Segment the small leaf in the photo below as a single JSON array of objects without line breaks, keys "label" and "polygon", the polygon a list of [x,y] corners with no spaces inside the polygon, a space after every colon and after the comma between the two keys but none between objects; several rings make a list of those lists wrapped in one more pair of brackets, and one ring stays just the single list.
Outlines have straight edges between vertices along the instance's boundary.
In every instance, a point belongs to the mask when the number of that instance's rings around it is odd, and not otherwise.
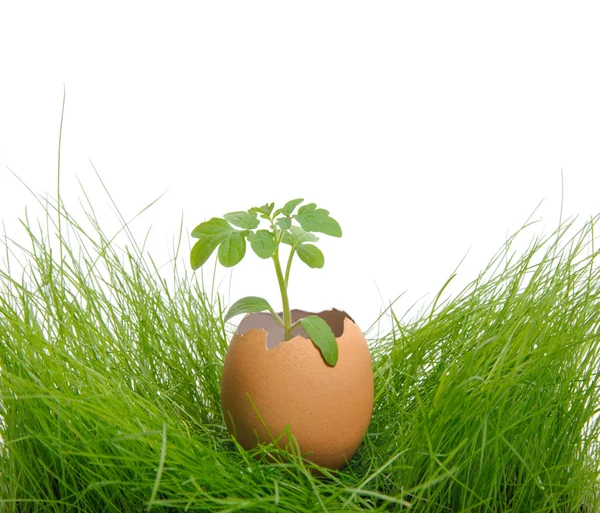
[{"label": "small leaf", "polygon": [[248,213],[251,214],[255,213],[260,215],[261,218],[268,219],[270,218],[270,213],[274,205],[264,204],[266,205],[264,205],[260,207],[253,207],[248,210]]},{"label": "small leaf", "polygon": [[253,313],[260,312],[267,310],[278,319],[280,320],[274,310],[265,299],[255,296],[248,296],[236,301],[228,310],[224,318],[225,322],[237,315],[244,313]]},{"label": "small leaf", "polygon": [[232,231],[233,229],[228,222],[223,219],[219,218],[212,218],[208,221],[204,222],[200,224],[192,231],[191,235],[196,238],[200,238],[201,235],[218,235]]},{"label": "small leaf", "polygon": [[296,249],[299,258],[311,268],[322,268],[324,265],[324,256],[320,249],[315,246],[311,244],[300,244]]},{"label": "small leaf", "polygon": [[256,212],[249,213],[249,212],[238,211],[230,213],[224,215],[225,220],[234,225],[241,228],[248,229],[255,229],[261,223],[257,218]]},{"label": "small leaf", "polygon": [[302,227],[305,230],[309,232],[318,232],[337,237],[342,237],[342,231],[340,226],[337,221],[328,215],[328,211],[321,209],[316,209],[294,216],[294,217]]},{"label": "small leaf", "polygon": [[314,203],[309,203],[299,208],[298,213],[299,214],[303,215],[303,214],[307,213],[316,209],[316,204]]},{"label": "small leaf", "polygon": [[291,218],[287,217],[283,218],[281,218],[276,221],[277,225],[283,230],[287,230],[290,228],[291,224]]},{"label": "small leaf", "polygon": [[233,267],[243,259],[246,249],[246,242],[240,232],[236,231],[232,231],[221,243],[219,247],[218,256],[220,263],[225,267]]},{"label": "small leaf", "polygon": [[299,227],[291,225],[287,232],[284,234],[282,242],[291,246],[294,247],[306,242],[318,242],[318,237],[313,234],[306,231]]},{"label": "small leaf", "polygon": [[264,259],[269,258],[273,255],[277,246],[273,234],[267,230],[259,230],[256,232],[248,232],[248,240],[250,243],[253,250],[259,257]]},{"label": "small leaf", "polygon": [[335,366],[338,360],[338,346],[336,338],[327,322],[320,317],[313,315],[301,318],[300,323],[311,339],[320,351],[326,363],[331,366]]},{"label": "small leaf", "polygon": [[294,210],[298,205],[304,201],[304,199],[301,198],[288,201],[281,210],[282,213],[286,216],[290,216]]},{"label": "small leaf", "polygon": [[260,207],[253,207],[249,212],[255,211],[255,212],[264,214],[269,215],[270,215],[274,207],[274,203],[268,203]]}]

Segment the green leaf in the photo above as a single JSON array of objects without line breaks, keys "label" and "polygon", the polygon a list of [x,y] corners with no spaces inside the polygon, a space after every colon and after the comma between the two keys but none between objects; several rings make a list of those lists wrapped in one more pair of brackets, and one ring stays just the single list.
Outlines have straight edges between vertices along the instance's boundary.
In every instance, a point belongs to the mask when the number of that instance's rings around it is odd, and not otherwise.
[{"label": "green leaf", "polygon": [[237,212],[228,213],[223,216],[225,220],[234,225],[241,228],[248,229],[255,229],[261,223],[257,218],[256,212],[252,212],[252,213],[240,211],[235,211]]},{"label": "green leaf", "polygon": [[290,216],[294,210],[298,205],[304,201],[304,199],[301,198],[288,201],[281,210],[282,213],[286,216]]},{"label": "green leaf", "polygon": [[307,213],[316,209],[316,204],[314,203],[309,203],[299,208],[298,213],[299,214],[303,214]]},{"label": "green leaf", "polygon": [[225,267],[233,267],[243,259],[246,249],[246,243],[244,238],[240,232],[236,231],[232,231],[220,244],[218,252],[218,257],[221,264]]},{"label": "green leaf", "polygon": [[281,322],[280,318],[277,315],[274,310],[266,300],[260,297],[254,296],[248,296],[236,301],[228,310],[224,318],[225,322],[237,315],[244,313],[252,313],[261,312],[267,310]]},{"label": "green leaf", "polygon": [[254,207],[249,210],[249,212],[255,212],[270,215],[273,210],[274,206],[274,203],[268,203],[260,207]]},{"label": "green leaf", "polygon": [[248,232],[248,240],[250,243],[253,250],[259,257],[264,259],[269,258],[273,255],[277,246],[273,234],[267,230],[259,230],[256,232]]},{"label": "green leaf", "polygon": [[318,241],[318,237],[313,234],[308,232],[297,226],[291,225],[287,232],[284,234],[282,242],[291,246],[294,247],[306,242],[314,242]]},{"label": "green leaf", "polygon": [[311,315],[301,319],[300,323],[311,339],[320,351],[326,363],[331,366],[335,366],[338,360],[338,346],[336,338],[328,324],[322,318],[315,315]]},{"label": "green leaf", "polygon": [[261,207],[254,207],[248,210],[249,215],[250,214],[255,213],[259,214],[260,217],[264,219],[270,220],[269,206],[268,204]]},{"label": "green leaf", "polygon": [[201,233],[199,239],[194,245],[191,250],[190,259],[191,266],[193,270],[200,268],[208,259],[224,238],[226,236],[209,236]]},{"label": "green leaf", "polygon": [[225,219],[217,218],[212,218],[208,221],[204,222],[200,224],[192,231],[191,235],[196,238],[200,238],[201,235],[220,235],[234,230]]},{"label": "green leaf", "polygon": [[281,218],[276,221],[277,225],[283,230],[287,230],[290,228],[291,224],[291,218],[287,217],[283,218]]},{"label": "green leaf", "polygon": [[328,215],[328,211],[321,209],[314,209],[294,216],[303,229],[309,232],[318,232],[337,237],[342,237],[342,231],[340,226],[337,221]]},{"label": "green leaf", "polygon": [[209,258],[214,251],[228,236],[233,230],[229,224],[224,219],[218,218],[213,218],[208,221],[202,223],[193,230],[192,236],[199,239],[192,248],[190,256],[190,263],[193,270],[195,270],[202,266]]},{"label": "green leaf", "polygon": [[296,249],[299,258],[311,268],[322,268],[324,265],[324,256],[320,249],[315,246],[311,244],[300,244]]}]

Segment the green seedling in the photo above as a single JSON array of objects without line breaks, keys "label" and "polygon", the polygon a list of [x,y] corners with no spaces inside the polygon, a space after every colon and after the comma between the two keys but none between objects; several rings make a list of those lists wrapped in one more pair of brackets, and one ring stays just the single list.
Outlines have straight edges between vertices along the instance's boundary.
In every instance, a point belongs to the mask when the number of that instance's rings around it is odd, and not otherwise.
[{"label": "green seedling", "polygon": [[[309,315],[292,324],[288,292],[289,276],[294,255],[298,255],[299,259],[312,268],[322,268],[324,264],[324,254],[312,243],[319,241],[316,232],[336,237],[342,237],[342,231],[337,221],[332,218],[327,210],[317,207],[315,203],[304,204],[294,215],[295,210],[305,200],[295,199],[287,202],[282,208],[274,210],[274,202],[260,207],[254,207],[247,211],[239,211],[226,214],[221,218],[213,218],[198,225],[192,232],[192,236],[199,239],[192,248],[190,258],[191,266],[194,270],[200,268],[218,247],[218,261],[225,267],[233,267],[243,259],[246,253],[246,240],[259,258],[273,260],[282,299],[282,319],[265,299],[255,296],[244,297],[232,304],[225,316],[225,322],[238,314],[269,311],[276,321],[283,327],[285,340],[291,340],[294,327],[301,325],[319,350],[328,365],[335,366],[338,359],[338,348],[336,339],[329,325],[321,318],[315,315]],[[284,275],[280,259],[280,247],[282,243],[291,247]],[[262,219],[268,221],[270,229],[258,229]]]}]

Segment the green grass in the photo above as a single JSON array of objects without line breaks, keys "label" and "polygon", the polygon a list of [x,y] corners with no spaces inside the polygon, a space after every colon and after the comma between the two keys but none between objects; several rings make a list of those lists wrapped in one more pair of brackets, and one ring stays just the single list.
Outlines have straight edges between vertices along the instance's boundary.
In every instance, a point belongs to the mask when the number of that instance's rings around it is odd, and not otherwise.
[{"label": "green grass", "polygon": [[455,297],[435,301],[412,321],[388,309],[392,331],[371,340],[376,398],[371,426],[362,447],[346,469],[318,476],[300,456],[263,446],[247,453],[227,435],[220,408],[220,372],[231,328],[223,324],[220,296],[207,293],[196,275],[174,269],[168,282],[123,224],[124,248],[104,233],[88,202],[82,222],[48,202],[46,222],[34,229],[26,218],[23,223],[27,245],[4,238],[4,263],[0,270],[0,441],[0,512],[275,511],[289,511],[542,512],[600,512],[598,488],[599,456],[600,271],[593,230],[598,218],[577,225],[571,220],[546,237],[538,235],[524,252],[512,249],[536,228],[524,227],[495,256],[478,278]]}]

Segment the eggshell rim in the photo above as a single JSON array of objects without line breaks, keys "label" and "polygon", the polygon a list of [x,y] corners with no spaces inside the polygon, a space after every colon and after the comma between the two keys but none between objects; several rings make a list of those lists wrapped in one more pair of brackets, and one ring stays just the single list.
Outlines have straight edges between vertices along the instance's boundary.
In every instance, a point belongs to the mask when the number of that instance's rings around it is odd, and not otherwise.
[{"label": "eggshell rim", "polygon": [[[282,344],[293,341],[297,339],[306,340],[312,342],[311,338],[300,335],[296,335],[292,338],[288,340],[283,340],[279,342],[273,347],[269,348],[267,344],[267,340],[269,333],[265,328],[253,328],[248,330],[242,334],[237,331],[241,323],[241,321],[233,335],[242,339],[252,332],[261,332],[264,334],[265,346],[265,351],[271,351],[279,348]],[[317,312],[309,312],[305,310],[293,309],[307,313],[304,317],[311,315],[317,315],[326,312],[337,312],[344,314],[343,327],[342,333],[336,337],[336,341],[340,339],[346,334],[346,321],[350,322],[352,326],[357,326],[357,325],[347,312],[333,308],[332,309],[328,309]],[[266,312],[255,312],[246,314],[243,319],[259,314],[264,314],[271,315]]]}]

